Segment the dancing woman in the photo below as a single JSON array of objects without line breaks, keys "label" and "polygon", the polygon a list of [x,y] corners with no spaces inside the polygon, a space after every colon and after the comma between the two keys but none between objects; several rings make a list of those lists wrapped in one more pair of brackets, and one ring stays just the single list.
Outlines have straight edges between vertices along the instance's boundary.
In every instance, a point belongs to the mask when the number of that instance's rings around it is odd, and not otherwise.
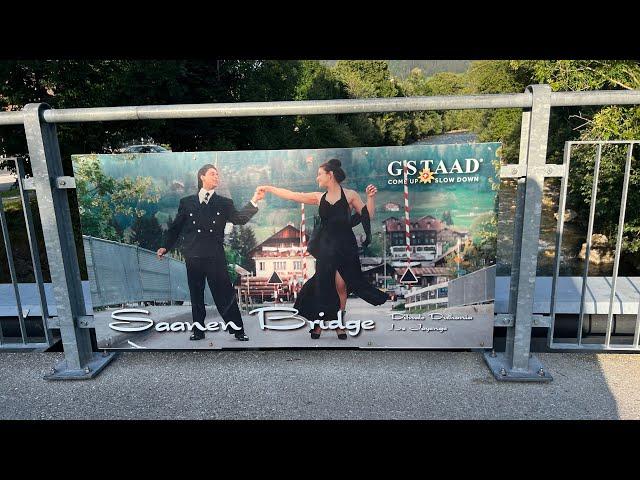
[{"label": "dancing woman", "polygon": [[[346,177],[339,160],[333,158],[319,167],[316,179],[319,187],[326,192],[293,192],[289,190],[272,186],[260,186],[257,190],[271,193],[281,198],[311,205],[319,205],[318,211],[321,221],[319,230],[315,232],[308,250],[316,259],[316,272],[303,286],[294,305],[300,315],[311,321],[322,320],[328,321],[337,319],[340,310],[343,321],[346,314],[347,295],[352,292],[372,305],[382,305],[388,298],[385,293],[370,285],[362,274],[356,239],[352,229],[353,225],[362,222],[367,237],[365,245],[371,241],[370,221],[375,209],[376,186],[370,185],[366,186],[367,204],[365,205],[356,191],[342,188],[340,184]],[[320,337],[321,327],[317,321],[311,332],[311,338],[316,339]],[[339,339],[347,339],[347,334],[343,328],[336,329]],[[352,221],[351,211],[353,207],[357,213]]]}]

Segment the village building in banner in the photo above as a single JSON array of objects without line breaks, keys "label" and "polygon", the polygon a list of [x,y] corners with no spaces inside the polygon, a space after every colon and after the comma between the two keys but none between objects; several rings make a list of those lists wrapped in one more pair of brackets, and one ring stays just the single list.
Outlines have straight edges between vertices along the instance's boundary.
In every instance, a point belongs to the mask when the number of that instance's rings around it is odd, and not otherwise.
[{"label": "village building in banner", "polygon": [[[409,255],[409,265],[418,282],[416,286],[427,286],[448,281],[451,277],[450,269],[445,266],[447,258],[456,255],[463,246],[469,235],[468,230],[455,228],[429,214],[416,219],[409,219],[409,236],[410,240]],[[391,264],[395,269],[398,280],[403,277],[407,267],[406,222],[404,218],[388,217],[383,223]]]},{"label": "village building in banner", "polygon": [[[249,253],[255,264],[255,275],[243,275],[238,285],[244,298],[251,297],[253,301],[259,302],[279,300],[286,301],[294,301],[296,295],[305,281],[315,273],[315,258],[309,255],[303,256],[301,231],[291,222],[253,248]],[[446,264],[447,257],[455,256],[468,237],[468,230],[458,229],[430,215],[426,215],[410,221],[410,266],[418,282],[416,286],[426,286],[448,281],[452,275]],[[398,289],[399,283],[407,268],[405,220],[391,217],[382,222],[386,237],[387,252],[381,257],[361,257],[362,270],[369,282],[379,288],[394,291]],[[357,236],[358,244],[363,240]]]},{"label": "village building in banner", "polygon": [[[259,301],[273,301],[275,291],[280,298],[291,301],[304,282],[306,272],[306,279],[310,278],[315,272],[315,258],[309,255],[303,256],[301,233],[291,222],[249,251],[249,257],[254,260],[256,269],[255,276],[243,278],[241,288],[244,295],[248,294],[253,299]],[[281,284],[268,283],[274,272],[282,282]]]}]

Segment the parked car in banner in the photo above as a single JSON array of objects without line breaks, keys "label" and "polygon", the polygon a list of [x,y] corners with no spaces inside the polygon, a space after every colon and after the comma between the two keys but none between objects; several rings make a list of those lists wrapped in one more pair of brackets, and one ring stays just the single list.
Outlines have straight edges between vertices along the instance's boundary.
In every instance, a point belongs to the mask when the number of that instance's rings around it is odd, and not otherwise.
[{"label": "parked car in banner", "polygon": [[151,144],[143,144],[139,145],[134,145],[117,150],[120,153],[166,153],[171,151],[159,145]]}]

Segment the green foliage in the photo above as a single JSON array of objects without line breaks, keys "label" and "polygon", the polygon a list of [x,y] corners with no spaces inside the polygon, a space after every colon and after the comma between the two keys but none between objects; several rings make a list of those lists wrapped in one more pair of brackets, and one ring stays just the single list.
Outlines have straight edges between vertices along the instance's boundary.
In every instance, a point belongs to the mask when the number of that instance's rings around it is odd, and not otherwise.
[{"label": "green foliage", "polygon": [[348,93],[351,98],[375,98],[394,97],[398,95],[399,91],[392,78],[386,61],[339,60],[333,68],[334,75],[346,86]]},{"label": "green foliage", "polygon": [[234,225],[233,229],[229,237],[229,249],[237,254],[236,263],[247,270],[255,272],[255,262],[250,257],[249,253],[257,244],[254,232],[251,227],[242,225]]},{"label": "green foliage", "polygon": [[473,245],[481,260],[476,263],[481,268],[487,264],[495,264],[497,252],[497,216],[493,214],[489,214],[481,217],[471,226],[474,233],[473,240]]},{"label": "green foliage", "polygon": [[[467,73],[467,92],[472,93],[510,93],[522,91],[530,84],[549,84],[554,91],[570,91],[632,89],[640,89],[640,62],[619,60],[580,60],[506,61],[473,62]],[[551,113],[547,159],[551,163],[561,163],[565,140],[620,140],[640,138],[640,107],[604,106],[600,107],[554,108]],[[624,170],[624,152],[612,147],[603,149],[594,232],[606,234],[612,247],[615,241]],[[473,129],[479,134],[479,141],[503,141],[502,159],[510,164],[518,161],[521,113],[515,110],[485,110]],[[569,180],[569,194],[568,205],[577,212],[579,221],[584,228],[588,219],[593,172],[594,147],[574,149]],[[637,255],[631,259],[633,263],[640,264],[640,210],[628,208],[624,230],[623,252]],[[636,166],[632,171],[627,206],[640,204],[639,188],[640,172]]]},{"label": "green foliage", "polygon": [[[379,61],[343,60],[332,63],[314,61],[230,60],[212,61],[53,60],[47,61],[10,61],[0,62],[0,110],[17,110],[31,102],[45,102],[56,108],[137,105],[347,98],[388,98],[419,95],[449,95],[522,92],[529,84],[548,83],[553,90],[640,89],[640,62],[625,60],[523,60],[473,61],[465,73],[438,72],[433,63],[422,61]],[[148,138],[179,151],[195,150],[347,147],[408,144],[420,138],[450,130],[469,129],[477,133],[480,141],[502,141],[504,162],[517,162],[519,151],[521,112],[517,110],[492,110],[303,116],[295,117],[262,117],[69,124],[57,125],[65,174],[72,174],[70,155],[81,153],[109,153],[131,139]],[[549,133],[548,162],[557,163],[562,159],[564,141],[575,139],[640,139],[640,107],[594,106],[575,108],[553,108]],[[111,218],[119,210],[134,209],[139,216],[142,202],[147,202],[144,179],[116,185],[87,170],[87,183],[78,186],[80,200],[94,202],[92,213],[84,212],[82,223],[89,233],[105,238],[122,238]],[[612,151],[603,152],[601,179],[596,230],[614,239],[624,162]],[[570,199],[583,223],[588,212],[593,154],[577,153],[572,165]],[[0,154],[24,156],[27,152],[23,131],[17,127],[5,127],[0,134]],[[628,208],[623,251],[640,253],[640,209]],[[634,158],[628,206],[639,204],[640,171]]]},{"label": "green foliage", "polygon": [[[597,90],[640,89],[640,62],[619,60],[587,60],[571,61],[557,61],[519,62],[518,66],[525,64],[533,70],[536,81],[549,83],[554,90]],[[602,152],[594,232],[605,234],[609,240],[610,246],[614,247],[620,208],[626,150],[616,147],[605,147]],[[580,140],[636,140],[640,138],[640,107],[605,106],[601,108],[581,109],[572,114],[582,123],[578,131]],[[586,224],[591,195],[594,149],[578,149],[572,159],[572,173],[570,177],[570,200],[577,208],[582,223]],[[640,172],[637,161],[637,148],[632,165],[623,238],[623,251],[634,255],[632,262],[640,265],[640,210],[629,206],[640,205]]]},{"label": "green foliage", "polygon": [[76,191],[79,204],[78,208],[84,234],[110,240],[123,241],[122,234],[118,235],[118,230],[114,222],[114,214],[121,214],[127,216],[143,217],[147,211],[136,206],[140,202],[155,203],[160,199],[151,178],[131,178],[115,179],[104,174],[97,156],[90,155],[77,164],[75,175],[76,179]]},{"label": "green foliage", "polygon": [[238,273],[235,270],[234,266],[240,262],[240,256],[238,252],[233,249],[228,245],[224,245],[225,258],[226,260],[228,273],[232,284],[236,284],[235,283],[238,277]]}]

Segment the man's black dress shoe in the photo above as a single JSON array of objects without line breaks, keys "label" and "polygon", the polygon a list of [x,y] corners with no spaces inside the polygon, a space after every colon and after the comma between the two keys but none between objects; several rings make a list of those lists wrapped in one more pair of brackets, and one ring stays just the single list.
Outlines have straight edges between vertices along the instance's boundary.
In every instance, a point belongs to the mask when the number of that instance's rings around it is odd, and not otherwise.
[{"label": "man's black dress shoe", "polygon": [[249,339],[249,338],[246,334],[242,333],[236,333],[235,336],[236,339],[240,341],[248,341]]},{"label": "man's black dress shoe", "polygon": [[192,340],[200,340],[205,338],[205,336],[204,332],[197,333],[195,332],[189,337],[191,341]]}]

